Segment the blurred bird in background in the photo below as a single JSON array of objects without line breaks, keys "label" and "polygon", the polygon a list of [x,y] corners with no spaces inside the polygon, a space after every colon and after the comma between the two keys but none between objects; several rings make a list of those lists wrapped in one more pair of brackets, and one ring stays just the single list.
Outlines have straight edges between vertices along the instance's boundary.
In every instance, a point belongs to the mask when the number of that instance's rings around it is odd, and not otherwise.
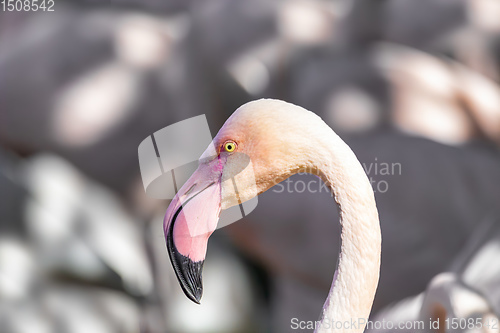
[{"label": "blurred bird in background", "polygon": [[372,182],[379,211],[383,239],[381,275],[372,313],[372,320],[411,321],[423,318],[478,318],[492,321],[500,316],[499,246],[500,190],[500,3],[496,0],[334,0],[286,0],[124,1],[107,2],[76,0],[55,3],[54,12],[0,12],[0,332],[290,332],[292,319],[316,321],[331,282],[340,241],[338,227],[327,217],[337,213],[327,192],[321,192],[318,180],[308,175],[296,175],[279,190],[263,193],[255,210],[246,218],[214,233],[205,265],[203,305],[191,304],[181,292],[168,259],[161,225],[168,201],[151,199],[144,194],[137,158],[137,147],[144,138],[163,127],[205,113],[213,134],[239,105],[264,96],[287,100],[317,113],[351,146]]}]

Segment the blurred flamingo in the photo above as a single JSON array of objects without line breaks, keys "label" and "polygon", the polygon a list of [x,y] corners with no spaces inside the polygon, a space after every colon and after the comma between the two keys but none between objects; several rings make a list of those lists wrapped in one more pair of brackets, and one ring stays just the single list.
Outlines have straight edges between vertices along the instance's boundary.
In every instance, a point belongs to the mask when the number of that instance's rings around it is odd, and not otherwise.
[{"label": "blurred flamingo", "polygon": [[[381,321],[392,322],[395,327],[378,329],[371,327],[366,330],[371,333],[388,333],[398,331],[413,332],[415,328],[404,324],[418,322],[427,332],[437,328],[439,332],[454,331],[467,333],[472,332],[498,332],[498,327],[500,308],[499,267],[491,264],[500,254],[500,221],[497,215],[492,215],[477,226],[465,245],[447,271],[436,275],[429,283],[425,291],[415,296],[409,297],[384,308],[373,317],[373,321]],[[399,325],[408,329],[400,329]],[[432,321],[433,326],[429,327]]]}]

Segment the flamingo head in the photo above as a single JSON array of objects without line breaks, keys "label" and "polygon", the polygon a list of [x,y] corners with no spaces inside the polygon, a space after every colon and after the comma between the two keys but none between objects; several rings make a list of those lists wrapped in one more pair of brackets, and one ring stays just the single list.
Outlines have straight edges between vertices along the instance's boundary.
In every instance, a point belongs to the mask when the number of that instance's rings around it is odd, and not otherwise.
[{"label": "flamingo head", "polygon": [[199,304],[203,291],[201,275],[209,238],[216,228],[221,209],[226,209],[251,199],[288,177],[297,167],[296,159],[300,156],[307,160],[308,152],[289,148],[300,146],[295,144],[288,133],[304,129],[296,128],[297,119],[305,110],[294,105],[279,100],[258,100],[244,105],[234,112],[221,129],[201,157],[197,169],[178,192],[168,207],[164,221],[164,231],[170,259],[180,284],[186,296],[194,302]]}]

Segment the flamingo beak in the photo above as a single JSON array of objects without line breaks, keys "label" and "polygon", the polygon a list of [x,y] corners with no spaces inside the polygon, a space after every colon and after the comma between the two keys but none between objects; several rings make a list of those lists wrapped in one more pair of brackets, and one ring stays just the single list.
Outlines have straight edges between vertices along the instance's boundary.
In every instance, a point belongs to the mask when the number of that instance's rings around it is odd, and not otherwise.
[{"label": "flamingo beak", "polygon": [[217,159],[212,163],[201,165],[182,187],[172,201],[167,209],[163,225],[168,254],[179,282],[186,296],[195,303],[199,304],[203,293],[202,278],[202,271],[207,249],[208,239],[216,228],[221,209],[221,171]]}]

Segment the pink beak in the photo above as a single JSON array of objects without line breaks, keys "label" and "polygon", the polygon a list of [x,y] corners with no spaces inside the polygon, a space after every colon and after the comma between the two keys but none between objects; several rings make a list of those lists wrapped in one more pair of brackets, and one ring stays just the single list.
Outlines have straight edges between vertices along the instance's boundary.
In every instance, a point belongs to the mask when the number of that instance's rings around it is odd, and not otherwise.
[{"label": "pink beak", "polygon": [[203,293],[202,278],[202,271],[209,238],[216,228],[221,209],[221,182],[223,161],[219,158],[215,159],[205,164],[201,164],[179,191],[170,204],[166,212],[163,227],[169,256],[173,267],[180,284],[186,296],[198,305]]}]

